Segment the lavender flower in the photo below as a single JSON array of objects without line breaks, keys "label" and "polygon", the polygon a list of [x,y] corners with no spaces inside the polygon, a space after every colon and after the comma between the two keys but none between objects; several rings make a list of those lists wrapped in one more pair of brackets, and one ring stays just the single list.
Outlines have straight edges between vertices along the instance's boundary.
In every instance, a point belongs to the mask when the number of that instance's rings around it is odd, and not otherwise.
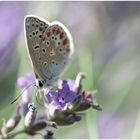
[{"label": "lavender flower", "polygon": [[70,105],[70,103],[76,102],[74,101],[78,99],[76,98],[82,97],[78,95],[82,94],[81,91],[81,87],[82,89],[81,84],[82,80],[85,79],[85,75],[83,73],[79,73],[76,78],[75,80],[70,80],[64,81],[66,80],[60,80],[58,84],[58,89],[60,90],[54,91],[50,91],[48,95],[47,94],[47,98],[51,99],[51,101],[50,106],[51,106],[55,109],[67,110]]},{"label": "lavender flower", "polygon": [[70,89],[67,83],[67,82],[64,81],[63,84],[63,88],[61,90],[57,91],[51,91],[50,90],[49,95],[52,101],[50,105],[54,107],[56,109],[66,110],[68,106],[68,103],[73,101],[76,97],[76,94],[72,91]]},{"label": "lavender flower", "polygon": [[57,123],[57,125],[68,125],[72,124],[77,121],[81,120],[81,116],[79,116],[77,112],[86,110],[91,107],[97,110],[101,110],[101,108],[100,106],[93,103],[93,99],[92,92],[84,92],[82,88],[82,80],[85,79],[85,75],[83,73],[79,73],[76,78],[75,80],[63,80],[59,81],[58,88],[57,90],[50,90],[48,94],[46,96],[47,99],[45,104],[47,109],[46,113],[47,119],[53,121]]}]

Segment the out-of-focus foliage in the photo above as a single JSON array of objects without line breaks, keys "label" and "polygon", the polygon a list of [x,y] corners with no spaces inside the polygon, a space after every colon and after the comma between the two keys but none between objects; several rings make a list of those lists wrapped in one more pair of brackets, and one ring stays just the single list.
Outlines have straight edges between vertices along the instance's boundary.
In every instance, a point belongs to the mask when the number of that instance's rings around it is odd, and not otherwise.
[{"label": "out-of-focus foliage", "polygon": [[[98,113],[94,112],[93,110],[89,110],[84,118],[81,122],[69,127],[60,127],[55,133],[55,138],[140,138],[139,125],[139,109],[140,105],[139,100],[140,96],[139,92],[140,88],[140,54],[140,38],[139,40],[140,32],[140,2],[98,2],[92,1],[94,2],[15,2],[0,2],[0,13],[1,17],[0,22],[0,44],[1,42],[0,51],[0,76],[0,119],[4,117],[7,119],[15,112],[8,111],[16,105],[11,106],[9,102],[21,92],[17,87],[14,93],[14,87],[17,76],[21,76],[28,72],[33,71],[31,65],[26,48],[23,29],[24,15],[27,14],[34,14],[49,21],[57,20],[63,23],[71,32],[75,46],[75,53],[71,65],[65,73],[62,78],[74,78],[79,71],[85,72],[87,76],[87,80],[84,81],[85,89],[98,89],[97,97],[98,103],[103,106],[103,111]],[[20,64],[16,61],[20,59]],[[25,138],[25,136],[19,135]]]}]

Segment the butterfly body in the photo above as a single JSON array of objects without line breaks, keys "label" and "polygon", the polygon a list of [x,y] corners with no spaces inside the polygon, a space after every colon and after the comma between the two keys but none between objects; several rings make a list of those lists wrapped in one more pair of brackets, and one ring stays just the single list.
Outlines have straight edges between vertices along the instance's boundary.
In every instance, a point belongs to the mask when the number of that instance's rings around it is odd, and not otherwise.
[{"label": "butterfly body", "polygon": [[61,23],[57,21],[50,23],[41,19],[40,18],[35,16],[30,15],[25,17],[25,32],[27,47],[31,61],[33,65],[34,72],[37,80],[36,85],[41,88],[46,87],[52,86],[58,79],[60,75],[64,72],[65,68],[66,68],[71,56],[73,53],[73,45],[72,38],[67,28]]}]

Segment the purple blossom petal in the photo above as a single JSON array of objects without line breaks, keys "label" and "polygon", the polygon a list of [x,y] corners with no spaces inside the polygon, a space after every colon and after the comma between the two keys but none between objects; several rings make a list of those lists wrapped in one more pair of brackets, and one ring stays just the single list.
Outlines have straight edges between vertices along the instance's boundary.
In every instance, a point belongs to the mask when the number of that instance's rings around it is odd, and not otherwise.
[{"label": "purple blossom petal", "polygon": [[26,103],[30,102],[32,94],[33,85],[35,82],[35,75],[32,73],[28,73],[24,76],[26,77],[21,77],[17,79],[17,85],[23,89],[24,91],[24,93],[22,95],[22,100],[25,104]]},{"label": "purple blossom petal", "polygon": [[70,88],[71,91],[76,91],[74,90],[78,87],[75,85],[75,80],[68,80],[67,83]]},{"label": "purple blossom petal", "polygon": [[58,92],[54,91],[52,91],[48,93],[50,97],[54,100],[57,100],[59,95]]},{"label": "purple blossom petal", "polygon": [[17,79],[17,85],[21,87],[22,88],[26,88],[32,84],[33,83],[35,83],[35,75],[32,73],[28,73],[24,76],[26,77],[21,77]]},{"label": "purple blossom petal", "polygon": [[17,85],[21,87],[21,88],[25,88],[27,84],[27,82],[26,78],[22,77],[20,77],[19,79],[18,77],[17,84]]},{"label": "purple blossom petal", "polygon": [[70,88],[66,81],[65,80],[62,84],[62,91],[65,92],[70,90]]},{"label": "purple blossom petal", "polygon": [[53,108],[61,108],[63,110],[67,109],[68,104],[67,106],[67,104],[73,101],[77,96],[77,94],[75,92],[71,91],[69,85],[68,86],[67,82],[64,81],[62,85],[62,89],[58,91],[50,91],[49,94],[50,98],[51,96],[52,101],[51,105],[55,107]]}]

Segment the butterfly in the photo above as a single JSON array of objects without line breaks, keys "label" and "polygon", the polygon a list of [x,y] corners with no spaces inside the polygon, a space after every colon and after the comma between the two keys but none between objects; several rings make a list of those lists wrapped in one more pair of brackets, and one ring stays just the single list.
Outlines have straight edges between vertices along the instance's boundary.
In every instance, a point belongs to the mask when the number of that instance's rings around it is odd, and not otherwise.
[{"label": "butterfly", "polygon": [[58,80],[60,76],[64,71],[65,70],[74,51],[74,48],[73,44],[72,37],[68,29],[61,23],[57,21],[49,22],[42,19],[36,16],[32,15],[27,15],[24,20],[25,24],[25,32],[26,44],[32,64],[33,68],[36,78],[36,86],[40,89],[44,89],[42,88],[53,86]]}]

